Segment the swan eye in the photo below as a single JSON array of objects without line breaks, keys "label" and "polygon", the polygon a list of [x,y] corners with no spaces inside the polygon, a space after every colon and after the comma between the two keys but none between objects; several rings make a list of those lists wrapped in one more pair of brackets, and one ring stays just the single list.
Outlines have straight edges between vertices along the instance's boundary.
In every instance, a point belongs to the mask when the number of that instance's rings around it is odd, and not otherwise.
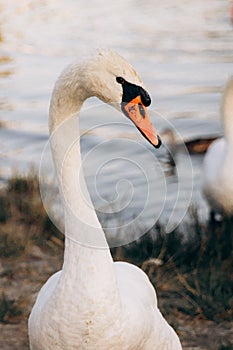
[{"label": "swan eye", "polygon": [[120,77],[116,77],[116,81],[120,84],[124,84],[125,81],[124,78]]}]

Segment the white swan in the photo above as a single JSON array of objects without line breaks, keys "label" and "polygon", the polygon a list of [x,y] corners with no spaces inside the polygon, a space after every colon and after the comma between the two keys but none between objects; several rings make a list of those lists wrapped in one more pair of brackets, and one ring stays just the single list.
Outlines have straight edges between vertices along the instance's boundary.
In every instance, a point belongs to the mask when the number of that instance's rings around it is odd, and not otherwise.
[{"label": "white swan", "polygon": [[204,159],[204,163],[203,192],[208,202],[211,209],[211,216],[213,220],[216,214],[224,214],[229,216],[233,215],[233,77],[231,77],[226,85],[222,101],[222,112],[221,110],[224,133],[224,137],[217,140],[212,143],[207,152]]},{"label": "white swan", "polygon": [[[51,146],[65,212],[65,228],[66,232],[64,262],[62,270],[54,274],[45,284],[39,293],[29,319],[29,337],[31,350],[140,350],[166,349],[177,350],[182,348],[175,332],[167,323],[158,309],[156,294],[146,274],[136,266],[121,262],[113,263],[106,239],[89,198],[82,171],[80,149],[78,130],[76,115],[85,100],[93,95],[123,111],[136,125],[148,140],[158,148],[161,142],[151,124],[145,105],[150,105],[150,97],[143,88],[141,80],[133,68],[118,54],[108,50],[97,53],[95,57],[84,62],[72,64],[62,73],[55,86],[50,105],[50,122]],[[76,180],[79,172],[79,181]]]}]

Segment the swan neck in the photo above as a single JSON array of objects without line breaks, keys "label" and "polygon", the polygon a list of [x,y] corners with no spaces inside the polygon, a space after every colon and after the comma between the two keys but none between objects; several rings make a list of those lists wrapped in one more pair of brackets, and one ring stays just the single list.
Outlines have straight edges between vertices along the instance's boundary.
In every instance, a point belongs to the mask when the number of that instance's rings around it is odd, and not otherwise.
[{"label": "swan neck", "polygon": [[59,186],[59,190],[65,214],[65,235],[74,241],[84,246],[103,248],[107,248],[108,246],[105,236],[98,219],[94,208],[87,188],[82,166],[82,162],[80,148],[80,141],[79,126],[77,120],[77,116],[72,116],[59,125],[52,134],[50,138],[50,142]]},{"label": "swan neck", "polygon": [[[92,304],[93,298],[101,303],[108,298],[115,304],[118,303],[119,298],[117,290],[116,279],[113,267],[113,262],[104,233],[98,219],[90,198],[87,188],[82,168],[77,117],[73,116],[60,127],[55,131],[60,141],[60,136],[57,130],[62,130],[62,136],[67,135],[67,141],[65,155],[62,146],[59,150],[59,159],[55,162],[59,179],[59,187],[65,212],[65,249],[61,280],[57,292],[58,299],[65,294],[68,299],[67,302],[75,296],[72,302],[74,309],[74,319],[77,314],[76,305],[79,309],[77,313],[82,315]],[[64,155],[61,163],[61,155]]]},{"label": "swan neck", "polygon": [[[50,143],[59,186],[59,190],[65,214],[65,245],[64,262],[60,281],[55,293],[54,299],[58,300],[67,298],[67,303],[75,296],[79,295],[80,301],[77,297],[73,302],[73,306],[83,305],[84,311],[86,310],[93,299],[93,294],[98,295],[98,299],[102,301],[110,298],[112,303],[117,303],[119,298],[115,275],[113,266],[113,262],[105,235],[99,222],[88,191],[85,180],[82,165],[80,146],[80,135],[78,119],[77,115],[84,101],[84,94],[79,89],[81,96],[78,100],[76,95],[76,106],[72,97],[72,93],[68,91],[64,99],[60,90],[55,86],[50,108]],[[77,317],[77,311],[74,306],[74,313],[73,318]],[[67,109],[63,104],[67,103]],[[103,290],[105,294],[103,297]]]},{"label": "swan neck", "polygon": [[92,246],[106,248],[108,247],[104,233],[101,227],[91,200],[86,184],[83,171],[80,147],[80,136],[78,117],[79,112],[85,100],[93,94],[86,87],[90,85],[90,81],[86,81],[84,76],[82,67],[70,65],[61,75],[56,82],[52,95],[49,114],[50,143],[59,186],[59,189],[65,215],[65,234],[66,236],[84,246]]}]

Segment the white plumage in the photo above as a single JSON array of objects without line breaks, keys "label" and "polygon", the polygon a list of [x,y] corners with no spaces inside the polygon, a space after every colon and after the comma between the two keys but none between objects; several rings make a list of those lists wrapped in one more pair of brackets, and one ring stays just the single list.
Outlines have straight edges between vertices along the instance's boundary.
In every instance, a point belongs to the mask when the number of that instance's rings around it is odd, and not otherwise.
[{"label": "white plumage", "polygon": [[136,72],[122,57],[111,51],[98,52],[93,58],[69,66],[60,76],[55,86],[50,105],[50,121],[51,147],[59,184],[60,193],[65,211],[65,245],[64,262],[62,270],[53,275],[45,284],[39,293],[29,319],[30,350],[180,350],[181,346],[178,337],[162,316],[157,306],[157,300],[155,291],[145,273],[136,266],[121,262],[113,262],[104,233],[98,220],[87,190],[82,170],[79,139],[79,129],[77,121],[77,114],[86,98],[95,96],[119,109],[122,97],[122,86],[116,82],[116,77],[120,76],[135,84],[142,86],[141,80]]},{"label": "white plumage", "polygon": [[213,217],[216,213],[220,214],[233,215],[233,76],[228,82],[225,89],[222,101],[222,119],[224,131],[224,137],[213,142],[213,143],[209,148],[204,159],[204,167],[203,190],[205,196],[209,204]]}]

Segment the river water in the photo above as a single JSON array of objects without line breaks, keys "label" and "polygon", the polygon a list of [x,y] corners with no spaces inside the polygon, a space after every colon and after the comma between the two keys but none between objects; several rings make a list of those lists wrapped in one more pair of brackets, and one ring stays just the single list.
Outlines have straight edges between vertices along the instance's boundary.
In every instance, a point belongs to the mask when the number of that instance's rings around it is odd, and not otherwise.
[{"label": "river water", "polygon": [[[93,99],[86,103],[80,119],[82,134],[81,142],[85,174],[95,207],[103,221],[107,221],[113,236],[118,223],[124,228],[133,216],[135,227],[141,227],[134,236],[139,236],[158,219],[167,223],[167,232],[182,221],[190,204],[196,204],[204,219],[209,212],[201,193],[202,169],[202,155],[189,155],[183,144],[187,140],[221,135],[220,110],[221,97],[224,85],[233,72],[233,28],[230,19],[230,2],[226,0],[186,1],[165,0],[141,1],[122,0],[108,3],[102,0],[93,1],[87,5],[83,0],[58,0],[18,1],[0,1],[0,131],[1,145],[0,170],[1,184],[15,171],[24,172],[32,165],[39,169],[41,162],[41,155],[48,139],[47,121],[49,100],[54,82],[64,66],[90,49],[98,47],[110,47],[126,58],[138,71],[152,98],[150,112],[153,123],[164,138],[164,147],[156,153],[132,125],[119,113]],[[182,146],[171,154],[176,166],[175,174],[170,171],[167,160],[167,130],[172,130],[176,140]],[[47,146],[42,166],[43,174],[53,171],[48,167],[49,151]],[[57,199],[56,190],[51,190],[47,202]],[[56,221],[53,209],[48,209],[51,217]]]}]

